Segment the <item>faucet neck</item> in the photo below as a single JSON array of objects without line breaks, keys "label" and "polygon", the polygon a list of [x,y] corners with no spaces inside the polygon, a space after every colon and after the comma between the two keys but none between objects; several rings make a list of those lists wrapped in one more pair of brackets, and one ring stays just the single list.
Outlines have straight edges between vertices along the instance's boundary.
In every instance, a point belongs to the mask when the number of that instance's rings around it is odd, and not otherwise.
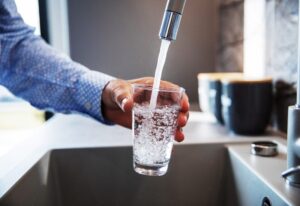
[{"label": "faucet neck", "polygon": [[184,7],[185,3],[185,0],[168,0],[164,14],[160,30],[159,35],[160,38],[163,39],[170,40],[168,41],[176,40],[177,35]]},{"label": "faucet neck", "polygon": [[[291,106],[289,107],[288,116],[288,132],[287,137],[288,135],[287,161],[287,165],[288,169],[291,168],[297,168],[300,164],[300,112],[300,108],[297,106]],[[296,184],[300,185],[300,172],[297,172],[287,177],[287,180],[292,184],[296,185]]]},{"label": "faucet neck", "polygon": [[174,13],[182,14],[184,9],[185,4],[185,0],[168,0],[165,11],[176,12]]}]

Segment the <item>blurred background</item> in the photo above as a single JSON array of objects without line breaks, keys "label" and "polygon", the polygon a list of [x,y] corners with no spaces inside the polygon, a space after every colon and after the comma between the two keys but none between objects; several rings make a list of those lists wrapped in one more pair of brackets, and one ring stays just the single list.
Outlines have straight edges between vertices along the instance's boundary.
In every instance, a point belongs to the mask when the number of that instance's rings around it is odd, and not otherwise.
[{"label": "blurred background", "polygon": [[[154,0],[128,0],[124,1],[96,0],[88,0],[84,1],[76,0],[68,0],[69,24],[70,54],[73,59],[87,66],[92,69],[104,72],[123,79],[131,79],[146,76],[154,76],[161,41],[158,36],[166,1],[162,0],[152,1]],[[174,82],[180,85],[186,89],[192,102],[197,101],[197,74],[201,71],[214,71],[216,67],[217,23],[218,15],[217,10],[216,0],[189,0],[186,5],[180,28],[178,34],[177,40],[171,43],[162,77],[162,79]]]},{"label": "blurred background", "polygon": [[[277,112],[281,118],[286,116],[287,106],[294,103],[297,61],[297,24],[298,20],[297,9],[298,2],[294,0],[281,1],[277,0],[264,1],[260,0],[188,0],[186,6],[176,41],[171,44],[162,76],[162,79],[174,82],[185,88],[190,98],[192,110],[199,110],[197,74],[203,72],[223,71],[227,72],[236,71],[274,77],[274,88]],[[83,64],[91,69],[107,73],[118,78],[127,79],[138,78],[144,76],[154,76],[155,69],[160,45],[158,35],[166,0],[121,0],[112,1],[108,0],[29,0],[25,1],[17,0],[17,6],[25,21],[36,28],[36,34],[41,36],[48,42],[59,50],[70,55],[72,59]],[[6,90],[0,89],[0,102],[16,101]],[[47,114],[47,119],[52,115]]]},{"label": "blurred background", "polygon": [[[26,23],[36,28],[36,34],[41,36],[49,43],[61,51],[70,55],[72,59],[94,70],[100,71],[122,79],[131,79],[146,76],[154,76],[160,45],[158,34],[166,2],[165,0],[154,1],[150,0],[128,0],[124,1],[96,0],[68,0],[34,0],[26,1],[16,0],[17,6]],[[202,71],[214,71],[216,66],[217,26],[217,11],[216,1],[208,0],[201,1],[189,0],[186,6],[177,40],[171,44],[163,73],[162,79],[174,82],[185,88],[192,102],[197,102],[197,72]],[[17,99],[13,98],[3,87],[0,96],[10,97],[10,103],[18,103],[17,108],[30,106]],[[15,122],[21,122],[18,116],[11,127],[16,126]],[[8,123],[7,118],[2,115],[2,120]],[[52,115],[47,112],[46,119]],[[198,105],[193,107],[198,110]],[[7,114],[12,117],[11,113]]]}]

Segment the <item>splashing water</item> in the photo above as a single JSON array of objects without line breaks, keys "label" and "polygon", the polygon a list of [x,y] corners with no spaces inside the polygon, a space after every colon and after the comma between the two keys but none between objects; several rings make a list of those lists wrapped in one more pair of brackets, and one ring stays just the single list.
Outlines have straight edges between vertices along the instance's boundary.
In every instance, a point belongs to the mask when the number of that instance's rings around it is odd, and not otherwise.
[{"label": "splashing water", "polygon": [[170,41],[169,40],[165,40],[163,39],[161,43],[161,45],[157,63],[154,80],[150,103],[150,109],[155,109],[157,100],[158,92],[158,90],[160,86],[160,82],[162,73],[166,59],[167,54],[170,43]]}]

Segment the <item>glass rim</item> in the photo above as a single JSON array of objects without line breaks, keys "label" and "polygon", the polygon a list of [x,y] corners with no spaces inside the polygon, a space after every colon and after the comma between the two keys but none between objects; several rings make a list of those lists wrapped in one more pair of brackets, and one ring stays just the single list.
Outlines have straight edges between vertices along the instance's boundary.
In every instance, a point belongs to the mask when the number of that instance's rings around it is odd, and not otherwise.
[{"label": "glass rim", "polygon": [[182,95],[185,91],[185,89],[184,88],[179,86],[176,88],[171,88],[161,87],[161,84],[159,89],[153,89],[153,84],[147,83],[133,83],[132,86],[133,90],[135,88],[141,88],[151,91],[155,90],[161,92],[165,92],[182,93]]}]

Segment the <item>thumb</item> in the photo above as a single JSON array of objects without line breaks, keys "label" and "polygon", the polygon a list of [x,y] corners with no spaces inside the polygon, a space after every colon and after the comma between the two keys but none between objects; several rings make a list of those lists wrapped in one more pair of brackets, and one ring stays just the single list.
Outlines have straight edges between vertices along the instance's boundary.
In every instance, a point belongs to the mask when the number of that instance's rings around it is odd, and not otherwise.
[{"label": "thumb", "polygon": [[113,91],[113,99],[118,106],[123,112],[130,111],[132,108],[133,104],[131,90],[131,86],[126,81],[126,84],[122,84],[121,86],[116,87]]}]

